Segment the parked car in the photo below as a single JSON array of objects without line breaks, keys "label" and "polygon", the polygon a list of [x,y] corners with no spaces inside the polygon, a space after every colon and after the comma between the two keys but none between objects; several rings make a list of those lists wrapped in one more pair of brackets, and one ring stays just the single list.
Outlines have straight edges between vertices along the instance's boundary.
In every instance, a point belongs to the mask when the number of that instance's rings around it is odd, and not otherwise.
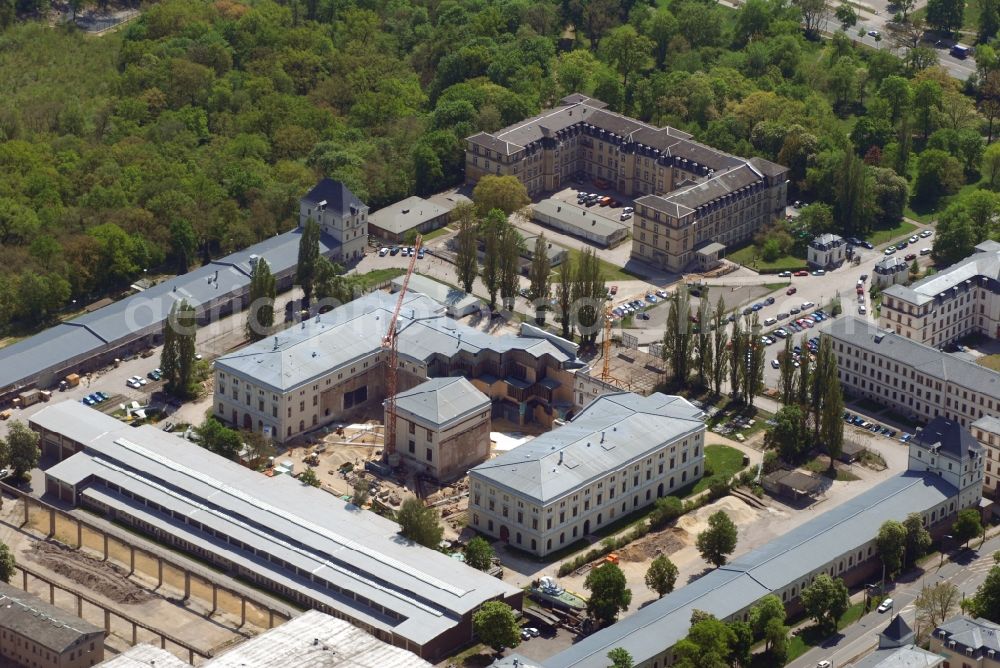
[{"label": "parked car", "polygon": [[393,256],[397,255],[400,251],[400,247],[396,246],[397,247],[393,247],[390,251],[390,255]]},{"label": "parked car", "polygon": [[425,254],[425,250],[422,248],[420,248],[417,253],[417,258],[419,259],[423,259]]},{"label": "parked car", "polygon": [[868,277],[869,277],[868,274],[862,274],[859,279],[860,282],[864,282],[867,281]]},{"label": "parked car", "polygon": [[922,238],[926,238],[932,235],[933,232],[929,229],[925,229],[918,235]]},{"label": "parked car", "polygon": [[920,249],[919,254],[922,256],[929,255],[932,251],[932,249],[930,248],[925,247]]},{"label": "parked car", "polygon": [[625,221],[631,219],[631,218],[633,214],[631,213],[623,212],[620,217],[620,220]]},{"label": "parked car", "polygon": [[815,307],[815,303],[810,301],[806,301],[801,304],[801,308],[802,310],[806,310]]},{"label": "parked car", "polygon": [[786,295],[792,295],[796,293],[798,288],[794,287],[789,287],[786,291]]},{"label": "parked car", "polygon": [[665,299],[668,297],[668,293],[664,290],[657,290],[655,294],[661,299]]},{"label": "parked car", "polygon": [[379,249],[378,253],[379,257],[383,257],[387,256],[389,252],[389,248],[387,247],[383,247]]},{"label": "parked car", "polygon": [[816,668],[832,668],[832,663],[828,660],[822,660],[817,663],[817,664]]},{"label": "parked car", "polygon": [[825,270],[819,269],[812,272],[813,277],[814,276],[825,276],[826,273]]},{"label": "parked car", "polygon": [[618,290],[618,286],[616,285],[611,285],[609,289],[610,294],[615,295],[617,294]]},{"label": "parked car", "polygon": [[908,245],[909,245],[907,241],[902,241],[897,244],[896,247],[897,250],[902,250],[908,247]]},{"label": "parked car", "polygon": [[778,313],[776,317],[780,320],[783,320],[788,318],[789,317],[789,313],[785,312],[780,312],[782,313]]},{"label": "parked car", "polygon": [[634,213],[634,208],[630,206],[628,206],[623,208],[623,212],[626,213]]},{"label": "parked car", "polygon": [[777,319],[774,317],[770,317],[765,319],[764,324],[765,326],[769,326],[773,325],[777,323]]},{"label": "parked car", "polygon": [[805,270],[799,270],[794,273],[794,276],[798,277],[807,276],[809,275],[809,272]]},{"label": "parked car", "polygon": [[885,256],[889,256],[895,253],[896,251],[895,247],[890,246],[890,247],[884,250],[884,254]]},{"label": "parked car", "polygon": [[892,598],[885,598],[882,602],[877,608],[878,612],[883,613],[891,609],[892,609],[894,602]]},{"label": "parked car", "polygon": [[783,271],[778,274],[779,277],[784,278],[788,278],[792,276],[792,272],[788,271]]},{"label": "parked car", "polygon": [[789,310],[789,314],[795,315],[801,313],[801,309],[797,307],[794,307]]},{"label": "parked car", "polygon": [[913,253],[908,253],[904,258],[905,261],[911,261],[916,259],[917,258],[917,254]]},{"label": "parked car", "polygon": [[775,301],[774,297],[770,297],[766,298],[764,303],[767,305],[772,305],[776,302]]}]

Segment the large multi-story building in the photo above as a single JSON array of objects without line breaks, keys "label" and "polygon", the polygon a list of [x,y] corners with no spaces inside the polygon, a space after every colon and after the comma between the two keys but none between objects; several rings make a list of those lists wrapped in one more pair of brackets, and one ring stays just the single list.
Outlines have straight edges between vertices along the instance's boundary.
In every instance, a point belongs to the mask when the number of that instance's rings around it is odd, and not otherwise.
[{"label": "large multi-story building", "polygon": [[87,668],[103,661],[105,630],[44,601],[31,593],[18,589],[4,582],[0,582],[0,664],[33,668]]},{"label": "large multi-story building", "polygon": [[[396,305],[397,296],[377,291],[215,360],[214,415],[240,428],[264,432],[280,443],[329,423],[366,415],[379,415],[386,395],[385,366],[389,356],[381,344]],[[416,292],[407,294],[397,322],[399,360],[398,391],[404,391],[432,377],[463,375],[492,400],[492,415],[519,424],[532,422],[547,426],[573,409],[572,368],[576,363],[576,345],[523,324],[521,336],[493,336],[460,324],[446,315],[444,306]]]},{"label": "large multi-story building", "polygon": [[[545,668],[604,668],[608,665],[607,652],[617,646],[629,651],[637,668],[665,668],[675,663],[674,645],[687,635],[693,610],[705,611],[724,621],[747,620],[751,609],[764,595],[777,595],[791,611],[801,610],[800,594],[820,573],[844,579],[849,587],[877,578],[882,569],[877,547],[878,530],[886,520],[903,521],[910,513],[918,513],[933,536],[940,537],[948,531],[958,511],[978,505],[981,475],[950,476],[947,465],[955,459],[939,457],[929,464],[922,456],[909,458],[921,465],[889,479],[780,536],[638,610],[622,620],[583,639],[544,662]],[[958,439],[941,444],[940,449],[955,453],[971,440],[962,429],[930,426],[945,439]],[[966,458],[965,464],[982,463],[982,456]],[[966,485],[956,488],[949,480]]]},{"label": "large multi-story building", "polygon": [[31,418],[31,427],[39,432],[45,450],[58,452],[61,461],[45,471],[45,493],[72,505],[85,507],[205,562],[226,573],[284,597],[302,607],[313,609],[347,620],[383,641],[430,659],[438,659],[473,641],[472,616],[485,601],[502,600],[520,609],[522,591],[440,553],[405,540],[399,535],[399,525],[283,474],[270,478],[150,425],[134,428],[72,400],[45,407]]},{"label": "large multi-story building", "polygon": [[853,395],[863,397],[890,408],[906,417],[925,422],[939,415],[967,427],[983,416],[1000,414],[1000,373],[893,332],[880,329],[874,322],[852,316],[844,316],[827,323],[822,330],[822,336],[831,338],[838,361],[838,374],[843,389]]},{"label": "large multi-story building", "polygon": [[333,256],[334,260],[348,264],[356,262],[363,257],[368,238],[368,206],[353,194],[347,186],[341,182],[325,178],[320,181],[300,200],[299,221],[300,228],[305,226],[307,220],[312,219],[318,223],[322,232],[328,235],[337,242],[338,247]]},{"label": "large multi-story building", "polygon": [[1000,338],[1000,241],[985,241],[975,247],[977,252],[968,258],[909,286],[895,285],[884,290],[879,322],[882,327],[919,342],[936,348],[972,333],[979,333],[994,338]]},{"label": "large multi-story building", "polygon": [[1000,417],[994,416],[985,416],[974,422],[971,427],[972,434],[984,449],[986,458],[984,486],[984,496],[995,499],[1000,499]]},{"label": "large multi-story building", "polygon": [[787,168],[760,158],[741,159],[692,140],[692,135],[670,127],[659,128],[607,110],[604,102],[575,93],[561,100],[559,106],[494,133],[481,132],[466,139],[466,183],[475,183],[484,175],[516,175],[532,196],[566,187],[574,179],[592,179],[635,199],[632,257],[675,272],[698,260],[697,251],[715,242],[730,246],[750,239],[763,224],[783,215],[787,194]]},{"label": "large multi-story building", "polygon": [[705,424],[702,412],[683,398],[655,393],[648,397],[622,392],[600,396],[567,423],[470,470],[470,520],[472,528],[540,556],[556,551],[634,511],[697,481],[703,474]]}]

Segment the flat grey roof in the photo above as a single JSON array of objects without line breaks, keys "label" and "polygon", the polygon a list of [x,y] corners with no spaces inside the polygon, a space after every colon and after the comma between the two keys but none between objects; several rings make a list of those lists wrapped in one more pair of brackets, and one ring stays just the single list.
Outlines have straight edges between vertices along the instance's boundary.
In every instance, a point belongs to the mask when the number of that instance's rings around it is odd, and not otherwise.
[{"label": "flat grey roof", "polygon": [[[240,374],[270,388],[283,392],[381,351],[381,343],[398,297],[382,292],[373,292],[266,339],[219,358],[215,362],[216,369]],[[516,336],[493,336],[458,323],[446,315],[441,305],[423,294],[407,292],[397,325],[399,355],[424,363],[437,353],[452,357],[461,350],[474,354],[485,349],[500,353],[512,350],[522,350],[536,358],[547,355],[562,363],[573,360],[562,349],[545,339]]]},{"label": "flat grey roof", "polygon": [[[84,496],[117,509],[253,571],[260,572],[279,583],[304,592],[363,621],[422,645],[455,627],[460,617],[489,599],[512,596],[518,591],[501,581],[400,537],[398,524],[355,507],[326,492],[307,486],[288,476],[267,477],[149,425],[133,428],[71,400],[45,407],[35,415],[34,421],[75,441],[82,410],[94,413],[86,421],[107,424],[102,434],[84,444],[84,450],[50,468],[45,476],[74,486],[85,482]],[[312,575],[312,579],[270,562],[265,554]],[[254,548],[256,555],[217,536],[227,536]],[[399,613],[402,621],[383,615],[373,605]],[[186,522],[195,521],[215,531],[215,535],[197,529]]]},{"label": "flat grey roof", "polygon": [[[0,350],[0,388],[28,384],[37,376],[52,368],[62,368],[124,343],[145,332],[159,328],[176,302],[184,298],[193,305],[208,305],[247,289],[249,285],[251,255],[266,259],[275,275],[296,267],[300,230],[295,229],[194,269],[186,274],[163,281],[148,289],[56,326]],[[328,235],[322,235],[320,245],[321,254],[330,254],[339,244]]]},{"label": "flat grey roof", "polygon": [[972,424],[972,428],[977,428],[995,434],[1000,434],[1000,417],[994,416],[983,416]]},{"label": "flat grey roof", "polygon": [[[844,342],[880,356],[884,359],[910,366],[925,375],[994,397],[1000,397],[1000,373],[889,331],[878,328],[874,322],[853,316],[843,316],[834,319],[821,328],[822,333],[829,335],[835,340]],[[880,341],[875,341],[876,337],[881,337]]]},{"label": "flat grey roof", "polygon": [[587,208],[549,198],[547,198],[532,206],[534,213],[550,217],[578,230],[580,235],[595,234],[607,237],[628,229],[628,226],[600,215]]},{"label": "flat grey roof", "polygon": [[450,211],[433,202],[417,196],[412,196],[403,200],[387,206],[370,214],[368,218],[368,223],[394,234],[402,234],[416,227],[421,224],[447,214]]},{"label": "flat grey roof", "polygon": [[637,664],[659,654],[687,635],[691,611],[696,608],[724,619],[745,609],[761,598],[811,574],[837,556],[850,554],[875,537],[881,524],[888,519],[903,521],[908,514],[933,507],[955,496],[958,490],[936,476],[909,471],[889,479],[726,565],[648,605],[615,624],[585,638],[545,662],[546,668],[605,668],[607,651],[618,646],[629,651]]},{"label": "flat grey roof", "polygon": [[603,395],[587,406],[568,423],[523,444],[473,468],[470,475],[530,497],[543,504],[558,498],[636,459],[666,443],[704,430],[703,413],[683,398],[656,393],[647,397],[623,392]]},{"label": "flat grey roof", "polygon": [[28,638],[56,653],[64,653],[85,637],[100,634],[103,641],[105,630],[44,601],[40,598],[4,582],[0,582],[0,628],[8,629]]},{"label": "flat grey roof", "polygon": [[443,377],[431,379],[396,395],[396,408],[415,417],[424,423],[442,428],[476,413],[489,410],[491,403],[489,398],[463,377]]},{"label": "flat grey roof", "polygon": [[1000,280],[1000,242],[988,240],[976,246],[977,252],[947,268],[923,279],[910,286],[894,285],[884,291],[885,295],[898,298],[914,304],[923,304],[933,301],[935,297],[970,280],[982,277],[995,282]]},{"label": "flat grey roof", "polygon": [[411,652],[384,642],[345,621],[317,611],[311,610],[240,644],[202,665],[208,668],[430,668],[432,665]]}]

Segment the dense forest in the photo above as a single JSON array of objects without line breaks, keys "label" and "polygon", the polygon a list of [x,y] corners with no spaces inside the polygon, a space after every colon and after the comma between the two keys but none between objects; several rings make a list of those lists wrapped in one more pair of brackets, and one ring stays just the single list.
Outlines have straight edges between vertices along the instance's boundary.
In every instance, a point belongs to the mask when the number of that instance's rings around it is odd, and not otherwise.
[{"label": "dense forest", "polygon": [[[795,197],[825,203],[806,208],[801,224],[855,234],[898,222],[907,205],[930,214],[948,205],[941,235],[961,253],[986,234],[995,234],[1000,152],[985,147],[993,132],[993,91],[1000,64],[986,45],[979,52],[980,73],[964,84],[947,77],[929,48],[912,48],[905,59],[855,45],[829,16],[833,40],[808,39],[802,26],[817,28],[815,0],[749,0],[736,11],[707,0],[667,0],[658,4],[626,0],[293,0],[281,4],[266,0],[167,0],[145,7],[142,17],[117,32],[96,38],[25,15],[23,0],[0,0],[0,193],[0,326],[17,332],[51,319],[72,302],[118,292],[143,273],[180,272],[206,259],[291,228],[297,198],[322,174],[343,180],[374,209],[413,193],[426,194],[462,181],[463,136],[516,122],[575,90],[594,95],[618,110],[657,124],[672,124],[725,151],[766,157],[791,166]],[[780,253],[791,234],[778,223],[759,240]]]}]

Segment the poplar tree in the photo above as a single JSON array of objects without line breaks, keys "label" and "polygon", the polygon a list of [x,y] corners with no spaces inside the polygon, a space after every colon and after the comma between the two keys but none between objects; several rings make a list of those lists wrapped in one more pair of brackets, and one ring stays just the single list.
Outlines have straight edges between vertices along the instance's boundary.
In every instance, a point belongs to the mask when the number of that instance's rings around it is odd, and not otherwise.
[{"label": "poplar tree", "polygon": [[489,295],[489,305],[492,312],[496,310],[497,295],[500,290],[503,270],[501,252],[503,229],[508,224],[502,211],[494,209],[487,214],[487,218],[480,226],[484,243],[484,260],[482,272],[482,278]]},{"label": "poplar tree", "polygon": [[725,309],[724,297],[720,294],[713,317],[714,327],[714,365],[712,371],[715,396],[721,396],[721,388],[729,358],[730,352],[727,346],[729,341],[728,334],[726,330]]},{"label": "poplar tree", "polygon": [[274,303],[276,292],[275,279],[266,260],[258,258],[251,272],[249,291],[249,306],[246,324],[246,334],[251,342],[258,341],[266,336],[274,324]]},{"label": "poplar tree", "polygon": [[500,291],[505,307],[509,310],[513,310],[515,298],[519,289],[519,257],[524,246],[523,239],[513,226],[508,223],[501,228],[499,244],[500,252]]},{"label": "poplar tree", "polygon": [[763,385],[763,376],[765,356],[765,347],[761,339],[761,328],[758,315],[754,312],[750,326],[750,331],[746,334],[747,340],[746,378],[744,383],[745,403],[752,407],[756,396],[760,393]]},{"label": "poplar tree", "polygon": [[540,325],[545,323],[545,311],[549,294],[549,277],[551,270],[551,266],[548,254],[548,243],[543,233],[536,238],[530,270],[530,277],[529,298],[535,303],[536,323]]},{"label": "poplar tree", "polygon": [[585,249],[580,255],[573,276],[573,283],[571,292],[576,318],[577,327],[580,331],[581,341],[593,344],[596,340],[600,321],[603,317],[603,302],[606,298],[607,292],[606,286],[601,274],[600,263],[593,249]]},{"label": "poplar tree", "polygon": [[166,392],[182,398],[187,398],[193,395],[194,391],[193,385],[196,326],[195,309],[184,300],[175,303],[168,318],[164,321],[163,330],[164,345],[161,354],[161,367],[166,383]]},{"label": "poplar tree", "polygon": [[742,330],[741,319],[738,317],[734,319],[729,360],[730,380],[730,391],[731,395],[735,400],[739,401],[741,397],[741,380],[743,375],[740,370],[744,355],[742,348],[744,338]]},{"label": "poplar tree", "polygon": [[320,228],[317,222],[309,218],[303,228],[299,243],[297,268],[296,273],[296,280],[303,290],[303,307],[308,308],[311,302],[314,286],[319,255]]},{"label": "poplar tree", "polygon": [[780,360],[780,376],[781,398],[782,404],[786,406],[790,405],[794,402],[795,396],[795,370],[793,356],[793,336],[786,336],[783,353]]},{"label": "poplar tree", "polygon": [[571,329],[572,321],[570,311],[572,300],[572,286],[573,264],[568,257],[564,262],[559,265],[558,274],[557,297],[560,309],[561,325],[561,334],[564,339],[571,339]]},{"label": "poplar tree", "polygon": [[478,240],[474,205],[467,203],[461,203],[453,210],[451,218],[458,222],[458,232],[456,236],[456,259],[455,266],[457,280],[465,291],[471,294],[479,268],[477,257],[478,245]]},{"label": "poplar tree", "polygon": [[713,354],[712,341],[709,328],[710,311],[708,305],[708,290],[704,289],[700,297],[697,340],[697,369],[699,386],[703,388],[709,386],[713,368]]}]

